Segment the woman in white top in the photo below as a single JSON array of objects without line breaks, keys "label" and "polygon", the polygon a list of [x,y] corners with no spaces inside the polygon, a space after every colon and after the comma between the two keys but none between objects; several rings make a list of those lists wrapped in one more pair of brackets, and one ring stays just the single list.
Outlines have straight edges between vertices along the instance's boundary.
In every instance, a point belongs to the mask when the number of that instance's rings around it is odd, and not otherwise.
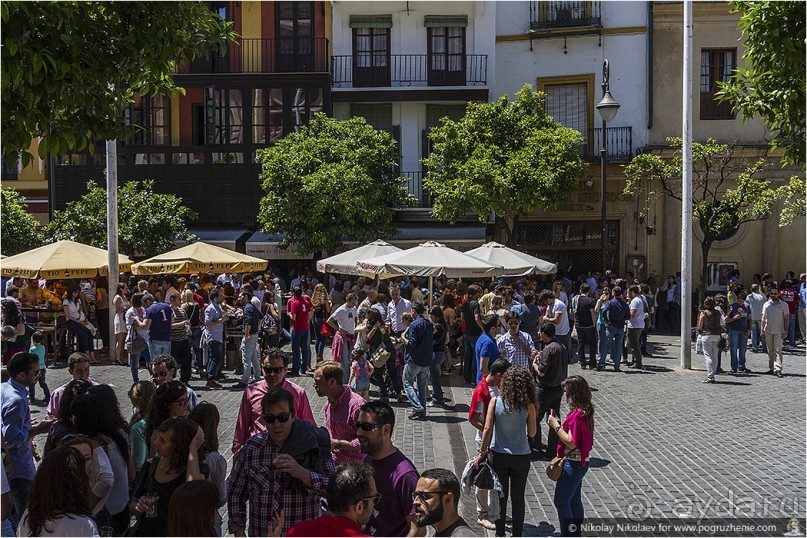
[{"label": "woman in white top", "polygon": [[125,319],[126,312],[130,307],[129,294],[129,290],[126,283],[119,283],[117,287],[116,294],[113,300],[113,305],[115,309],[114,328],[116,338],[115,347],[115,360],[120,364],[126,366],[127,362],[123,360],[124,343],[128,331]]},{"label": "woman in white top", "polygon": [[43,460],[32,482],[29,495],[37,502],[31,502],[22,516],[17,532],[17,537],[40,536],[99,537],[97,526],[90,516],[88,501],[90,497],[90,484],[84,457],[73,447],[59,447],[50,452]]},{"label": "woman in white top", "polygon": [[147,345],[143,351],[129,354],[129,364],[133,382],[139,381],[139,364],[141,355],[145,354],[148,361],[148,353],[149,333],[145,310],[142,303],[143,293],[139,292],[131,296],[131,307],[126,311],[125,318],[125,323],[127,331],[126,342],[130,341],[132,335],[131,330],[134,327],[136,335],[144,339]]},{"label": "woman in white top", "polygon": [[63,308],[66,318],[66,323],[69,330],[74,333],[78,341],[78,345],[79,351],[88,353],[91,364],[98,364],[94,354],[94,336],[97,331],[95,327],[89,322],[85,313],[82,307],[80,296],[81,292],[77,285],[72,284],[69,288],[67,296],[63,303]]}]

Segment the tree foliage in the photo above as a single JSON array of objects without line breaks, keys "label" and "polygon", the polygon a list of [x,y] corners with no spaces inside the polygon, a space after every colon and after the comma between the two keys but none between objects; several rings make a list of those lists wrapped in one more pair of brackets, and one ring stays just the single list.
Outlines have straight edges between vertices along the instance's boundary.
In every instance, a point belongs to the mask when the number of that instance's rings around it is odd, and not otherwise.
[{"label": "tree foliage", "polygon": [[8,162],[16,162],[18,153],[22,154],[23,166],[31,161],[32,155],[26,151],[32,138],[47,135],[39,144],[39,156],[92,149],[95,140],[126,138],[129,134],[124,122],[124,111],[132,101],[135,92],[152,95],[158,93],[170,94],[178,90],[171,76],[175,65],[200,55],[213,44],[222,44],[235,38],[231,23],[225,23],[202,2],[34,2],[9,1],[1,3],[3,61],[0,65],[0,83],[2,90],[2,151]]},{"label": "tree foliage", "polygon": [[[118,191],[118,239],[121,253],[149,257],[174,249],[176,240],[190,240],[194,238],[187,233],[186,221],[196,217],[195,213],[183,204],[179,196],[153,193],[154,180],[128,181]],[[65,209],[54,212],[53,220],[47,226],[48,233],[55,240],[68,239],[101,248],[107,249],[107,197],[105,188],[90,180],[87,185],[87,193],[78,200],[68,203]]]},{"label": "tree foliage", "polygon": [[742,32],[745,48],[743,55],[745,67],[737,69],[729,82],[721,84],[720,99],[734,103],[734,111],[742,113],[743,119],[759,115],[773,134],[771,147],[780,148],[784,151],[783,164],[788,165],[800,165],[803,169],[805,162],[805,126],[807,122],[805,88],[807,84],[805,61],[807,54],[805,23],[805,6],[803,1],[737,1],[732,3],[732,12],[742,12],[738,27]]},{"label": "tree foliage", "polygon": [[2,197],[0,201],[0,232],[2,236],[2,252],[6,255],[15,255],[43,245],[43,237],[38,221],[26,209],[26,205],[22,196],[14,189],[4,187],[0,189]]},{"label": "tree foliage", "polygon": [[322,251],[333,252],[346,239],[364,242],[396,233],[392,221],[394,209],[409,207],[416,201],[405,186],[406,180],[393,172],[398,158],[397,144],[389,133],[375,129],[359,116],[341,122],[318,112],[307,126],[287,136],[271,147],[258,152],[258,159],[262,164],[261,180],[265,194],[261,201],[258,220],[265,233],[286,233],[281,246],[294,245],[298,253],[307,254]]},{"label": "tree foliage", "polygon": [[[767,180],[754,177],[764,169],[764,160],[751,163],[737,155],[735,146],[719,144],[710,138],[705,144],[693,143],[693,188],[692,192],[693,216],[703,233],[701,279],[699,286],[701,298],[705,297],[708,274],[709,252],[714,242],[728,236],[744,223],[766,219],[771,216],[779,201],[784,204],[779,220],[779,226],[789,226],[795,216],[805,214],[805,200],[806,194],[804,178],[792,177],[784,184],[777,187]],[[676,151],[671,163],[658,155],[646,153],[637,156],[625,168],[625,174],[628,178],[624,193],[635,197],[644,192],[649,198],[667,196],[682,201],[682,139],[672,137],[667,140]]]},{"label": "tree foliage", "polygon": [[536,209],[550,210],[566,200],[577,187],[579,179],[588,167],[578,153],[582,139],[579,132],[556,123],[544,110],[544,95],[526,85],[516,93],[517,101],[510,101],[506,95],[495,102],[469,103],[464,117],[459,122],[443,118],[441,125],[432,129],[428,135],[434,146],[431,154],[422,161],[429,169],[423,184],[432,196],[432,213],[437,218],[455,222],[470,212],[476,213],[484,221],[492,211],[505,228],[509,243],[512,237],[511,221]]}]

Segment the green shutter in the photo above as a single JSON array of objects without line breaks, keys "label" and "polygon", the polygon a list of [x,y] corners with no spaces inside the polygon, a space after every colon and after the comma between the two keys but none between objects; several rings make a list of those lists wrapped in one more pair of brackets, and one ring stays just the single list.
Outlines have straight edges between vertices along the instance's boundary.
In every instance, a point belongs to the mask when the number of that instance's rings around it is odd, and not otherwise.
[{"label": "green shutter", "polygon": [[392,15],[351,15],[349,25],[350,28],[392,28]]},{"label": "green shutter", "polygon": [[424,21],[424,27],[468,27],[468,19],[467,15],[452,16],[440,15],[426,15]]}]

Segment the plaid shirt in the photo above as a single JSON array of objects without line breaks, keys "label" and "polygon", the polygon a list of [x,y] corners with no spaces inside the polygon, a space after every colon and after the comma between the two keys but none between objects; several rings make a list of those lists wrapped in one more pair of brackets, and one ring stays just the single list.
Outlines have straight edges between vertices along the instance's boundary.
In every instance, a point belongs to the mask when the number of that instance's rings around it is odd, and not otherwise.
[{"label": "plaid shirt", "polygon": [[268,432],[264,431],[251,437],[245,444],[236,458],[227,484],[228,498],[229,529],[232,534],[237,529],[246,529],[246,503],[249,499],[249,536],[265,536],[272,517],[281,510],[284,510],[284,523],[282,531],[284,535],[294,525],[303,521],[317,519],[322,513],[321,498],[325,493],[329,478],[335,470],[332,460],[328,458],[317,468],[310,471],[313,487],[302,493],[284,489],[284,473],[274,469],[271,464],[280,453],[280,448],[271,439]]},{"label": "plaid shirt", "polygon": [[325,409],[325,426],[332,439],[347,441],[354,447],[355,451],[332,449],[332,459],[336,465],[353,461],[364,462],[365,455],[360,450],[360,444],[358,440],[356,423],[362,406],[365,402],[364,398],[359,394],[352,391],[349,387],[345,386],[342,394],[334,403],[328,402]]},{"label": "plaid shirt", "polygon": [[[514,365],[520,366],[530,370],[530,365],[531,355],[526,353],[509,331],[497,337],[497,346],[502,358]],[[517,336],[527,345],[531,352],[536,350],[534,344],[530,335],[520,330]]]}]

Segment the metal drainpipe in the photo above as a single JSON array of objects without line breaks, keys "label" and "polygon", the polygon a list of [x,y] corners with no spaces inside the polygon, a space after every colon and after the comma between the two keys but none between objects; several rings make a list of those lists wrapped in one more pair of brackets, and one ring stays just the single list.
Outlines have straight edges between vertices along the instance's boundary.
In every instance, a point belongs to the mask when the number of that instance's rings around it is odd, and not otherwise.
[{"label": "metal drainpipe", "polygon": [[647,123],[647,128],[650,129],[653,127],[653,1],[647,1],[647,45],[646,49],[647,77],[647,114],[648,118]]}]

